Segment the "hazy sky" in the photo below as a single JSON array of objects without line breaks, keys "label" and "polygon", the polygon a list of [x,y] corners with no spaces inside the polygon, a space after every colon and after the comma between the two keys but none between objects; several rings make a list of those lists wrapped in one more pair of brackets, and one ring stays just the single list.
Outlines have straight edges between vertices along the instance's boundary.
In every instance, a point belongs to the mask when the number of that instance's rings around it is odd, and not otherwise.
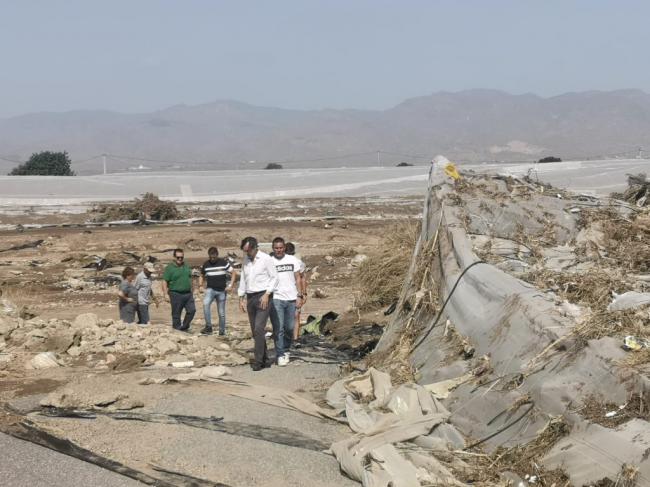
[{"label": "hazy sky", "polygon": [[63,111],[77,109],[107,109],[126,112],[149,111],[180,103],[197,104],[228,98],[253,104],[293,108],[388,108],[407,98],[443,90],[456,91],[472,88],[494,88],[516,93],[531,92],[545,96],[594,89],[639,88],[650,92],[650,66],[648,62],[650,1],[495,0],[403,1],[359,0],[284,1],[150,0],[0,0],[0,117],[38,111]]}]

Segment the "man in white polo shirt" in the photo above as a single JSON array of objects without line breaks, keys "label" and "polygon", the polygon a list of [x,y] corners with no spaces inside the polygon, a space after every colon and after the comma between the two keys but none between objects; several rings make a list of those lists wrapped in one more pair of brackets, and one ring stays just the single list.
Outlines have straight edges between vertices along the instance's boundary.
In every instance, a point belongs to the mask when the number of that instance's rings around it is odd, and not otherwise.
[{"label": "man in white polo shirt", "polygon": [[257,240],[253,237],[246,237],[241,242],[241,248],[246,256],[242,265],[238,291],[240,299],[240,311],[247,312],[254,341],[254,361],[252,365],[253,371],[258,371],[269,365],[268,361],[265,331],[270,309],[270,301],[278,284],[278,275],[272,258],[263,252],[259,252]]},{"label": "man in white polo shirt", "polygon": [[270,316],[275,338],[276,361],[279,366],[286,366],[289,362],[289,352],[292,342],[294,330],[296,306],[301,306],[302,296],[298,291],[297,283],[301,283],[301,261],[295,257],[285,253],[286,248],[284,238],[277,237],[272,241],[273,251],[272,257],[280,280],[273,296]]}]

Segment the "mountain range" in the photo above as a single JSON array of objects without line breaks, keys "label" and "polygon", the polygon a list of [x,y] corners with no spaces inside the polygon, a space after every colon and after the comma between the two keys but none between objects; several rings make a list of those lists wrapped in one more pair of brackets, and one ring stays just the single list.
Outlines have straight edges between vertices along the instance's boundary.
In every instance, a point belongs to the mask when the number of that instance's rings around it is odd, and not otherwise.
[{"label": "mountain range", "polygon": [[129,114],[95,110],[83,110],[57,113],[45,112],[0,119],[0,159],[0,172],[5,173],[32,153],[43,150],[67,150],[74,162],[73,169],[79,174],[101,173],[102,157],[95,157],[106,152],[109,171],[120,171],[135,167],[157,169],[222,169],[263,167],[269,162],[277,162],[286,167],[309,167],[390,164],[401,162],[424,164],[439,153],[459,162],[534,160],[549,155],[570,158],[636,156],[639,148],[650,146],[650,95],[640,90],[594,91],[571,93],[546,98],[531,94],[515,95],[493,90],[468,90],[459,92],[441,92],[409,99],[387,110],[294,110],[256,106],[234,101],[218,101],[194,106],[178,105],[150,113]]}]

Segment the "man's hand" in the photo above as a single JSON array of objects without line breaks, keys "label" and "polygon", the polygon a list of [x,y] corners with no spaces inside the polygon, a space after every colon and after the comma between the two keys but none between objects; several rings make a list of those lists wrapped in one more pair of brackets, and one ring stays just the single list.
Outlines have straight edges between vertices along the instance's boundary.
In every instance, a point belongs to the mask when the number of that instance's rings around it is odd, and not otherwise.
[{"label": "man's hand", "polygon": [[265,310],[267,309],[269,301],[269,294],[265,293],[260,300],[260,309]]},{"label": "man's hand", "polygon": [[170,301],[169,295],[168,294],[164,294],[163,298],[165,302],[169,303]]},{"label": "man's hand", "polygon": [[245,312],[246,312],[246,308],[245,307],[246,301],[244,297],[240,297],[239,302],[239,307],[240,311]]}]

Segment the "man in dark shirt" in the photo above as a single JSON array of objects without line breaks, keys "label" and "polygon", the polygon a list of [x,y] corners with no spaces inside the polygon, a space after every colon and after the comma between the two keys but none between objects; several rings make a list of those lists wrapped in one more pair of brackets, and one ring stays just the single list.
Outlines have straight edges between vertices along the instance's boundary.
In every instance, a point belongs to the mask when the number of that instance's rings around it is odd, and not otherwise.
[{"label": "man in dark shirt", "polygon": [[201,334],[208,335],[212,333],[211,311],[210,310],[212,302],[216,300],[219,319],[219,335],[222,336],[226,334],[226,302],[227,292],[232,289],[231,279],[232,267],[227,259],[219,258],[218,247],[210,247],[208,250],[209,259],[202,265],[199,284],[199,288],[203,289],[205,279],[205,292],[203,302],[203,307],[205,322],[205,327],[201,330]]},{"label": "man in dark shirt", "polygon": [[[191,269],[184,261],[184,252],[181,248],[173,250],[174,262],[168,264],[164,271],[162,285],[164,298],[171,302],[172,322],[173,328],[183,331],[189,330],[191,322],[196,312],[192,286],[192,273]],[[185,309],[185,315],[181,323],[182,309]]]}]

